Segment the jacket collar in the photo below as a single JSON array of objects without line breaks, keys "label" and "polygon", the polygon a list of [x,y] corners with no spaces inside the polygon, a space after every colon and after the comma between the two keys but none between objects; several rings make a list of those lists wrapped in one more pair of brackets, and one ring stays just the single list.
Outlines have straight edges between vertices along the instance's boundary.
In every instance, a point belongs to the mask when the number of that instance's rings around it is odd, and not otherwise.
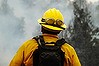
[{"label": "jacket collar", "polygon": [[50,37],[57,38],[58,40],[58,36],[57,35],[49,34],[43,33],[45,34],[41,34],[45,37]]}]

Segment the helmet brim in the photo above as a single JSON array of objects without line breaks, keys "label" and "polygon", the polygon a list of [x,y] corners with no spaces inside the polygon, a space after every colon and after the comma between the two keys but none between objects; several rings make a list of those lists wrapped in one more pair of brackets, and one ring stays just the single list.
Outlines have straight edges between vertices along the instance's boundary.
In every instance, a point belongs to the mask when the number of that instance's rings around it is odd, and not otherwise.
[{"label": "helmet brim", "polygon": [[38,20],[38,21],[40,25],[52,30],[56,30],[60,31],[65,29],[66,28],[68,27],[64,24],[63,25],[59,27],[51,25],[45,24],[46,23],[41,21],[42,18],[41,18],[39,19]]}]

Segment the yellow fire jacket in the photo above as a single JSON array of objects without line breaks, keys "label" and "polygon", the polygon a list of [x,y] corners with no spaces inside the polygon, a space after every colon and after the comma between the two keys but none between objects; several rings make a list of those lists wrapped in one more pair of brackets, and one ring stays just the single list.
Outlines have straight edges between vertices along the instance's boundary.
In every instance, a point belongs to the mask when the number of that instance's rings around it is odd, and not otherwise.
[{"label": "yellow fire jacket", "polygon": [[[32,55],[36,48],[37,50],[38,46],[38,45],[35,39],[31,39],[25,42],[23,43],[25,44],[21,44],[23,45],[19,48],[14,57],[11,61],[9,65],[10,66],[33,66],[33,59]],[[66,43],[62,45],[61,49],[64,53],[65,51],[65,57],[64,66],[81,66],[80,62],[76,53],[73,47]],[[59,39],[58,38],[56,35],[44,34],[43,35],[45,42],[55,42]]]}]

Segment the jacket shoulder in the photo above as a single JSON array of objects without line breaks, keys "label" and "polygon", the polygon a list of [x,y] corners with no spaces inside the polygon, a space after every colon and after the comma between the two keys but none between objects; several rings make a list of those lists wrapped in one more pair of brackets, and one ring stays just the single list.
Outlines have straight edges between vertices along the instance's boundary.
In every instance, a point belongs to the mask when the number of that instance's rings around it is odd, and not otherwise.
[{"label": "jacket shoulder", "polygon": [[29,46],[33,46],[37,45],[37,43],[35,39],[28,39],[30,40],[26,40],[22,45],[23,46],[26,48]]},{"label": "jacket shoulder", "polygon": [[74,55],[76,52],[74,48],[75,47],[73,47],[67,43],[66,43],[62,45],[61,49],[65,52],[70,55]]}]

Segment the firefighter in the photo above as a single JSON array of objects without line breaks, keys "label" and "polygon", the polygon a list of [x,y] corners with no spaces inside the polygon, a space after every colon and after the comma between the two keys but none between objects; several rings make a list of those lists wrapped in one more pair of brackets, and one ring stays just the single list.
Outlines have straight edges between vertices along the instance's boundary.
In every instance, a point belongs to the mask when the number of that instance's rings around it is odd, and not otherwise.
[{"label": "firefighter", "polygon": [[[42,18],[38,19],[38,23],[41,25],[41,29],[42,35],[44,39],[45,42],[56,42],[59,38],[58,39],[58,35],[62,30],[66,30],[64,29],[68,27],[64,24],[64,18],[60,11],[59,10],[55,8],[50,8],[52,9],[48,9],[43,15]],[[37,48],[38,50],[38,44],[36,40],[35,39],[32,39],[28,40],[22,44],[22,45],[18,50],[13,58],[10,63],[9,66],[33,66],[33,59],[32,55],[33,57],[33,53]],[[66,66],[81,66],[79,59],[76,53],[76,52],[72,46],[67,43],[66,43],[62,45],[61,48],[62,51],[66,53],[64,54],[65,58],[64,63],[63,65]]]}]

